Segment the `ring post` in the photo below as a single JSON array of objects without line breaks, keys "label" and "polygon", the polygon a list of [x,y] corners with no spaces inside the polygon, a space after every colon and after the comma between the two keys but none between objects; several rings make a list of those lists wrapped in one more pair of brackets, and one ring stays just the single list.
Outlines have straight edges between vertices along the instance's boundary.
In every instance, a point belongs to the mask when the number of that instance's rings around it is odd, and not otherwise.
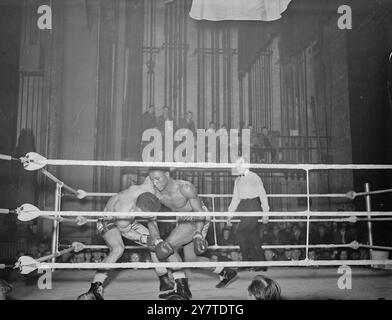
[{"label": "ring post", "polygon": [[[59,221],[54,219],[53,224],[52,235],[52,239],[51,250],[53,255],[57,255],[56,254],[58,250],[59,234]],[[61,209],[61,195],[62,185],[58,183],[56,183],[55,198],[55,206],[54,210],[58,213]],[[51,259],[52,263],[55,263],[56,259],[55,256]]]},{"label": "ring post", "polygon": [[[366,202],[366,210],[367,212],[371,212],[371,204],[370,193],[369,195],[370,190],[369,183],[365,183],[365,192],[368,194],[365,196]],[[371,247],[373,246],[373,242],[372,227],[371,217],[369,214],[368,219],[369,219],[367,223],[368,230],[368,234],[369,246]],[[369,251],[371,257],[373,249],[370,249]]]},{"label": "ring post", "polygon": [[307,217],[306,236],[306,240],[305,255],[305,259],[308,260],[309,243],[310,227],[310,190],[309,173],[309,169],[306,169],[306,187],[307,195],[306,193],[307,199]]},{"label": "ring post", "polygon": [[[216,224],[216,218],[217,217],[213,216],[213,221],[214,237],[214,245],[218,245],[217,241]],[[212,196],[212,207],[214,213],[215,211],[215,196]]]}]

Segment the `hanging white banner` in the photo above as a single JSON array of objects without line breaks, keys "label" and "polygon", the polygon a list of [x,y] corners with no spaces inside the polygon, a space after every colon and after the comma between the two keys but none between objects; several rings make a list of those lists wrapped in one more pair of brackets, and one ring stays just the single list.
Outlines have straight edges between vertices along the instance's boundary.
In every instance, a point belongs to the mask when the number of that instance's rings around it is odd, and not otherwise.
[{"label": "hanging white banner", "polygon": [[189,14],[191,18],[198,20],[210,20],[214,21],[229,20],[245,20],[268,21],[276,20],[281,18],[281,14],[286,10],[291,0],[211,0],[193,0],[192,6]]}]

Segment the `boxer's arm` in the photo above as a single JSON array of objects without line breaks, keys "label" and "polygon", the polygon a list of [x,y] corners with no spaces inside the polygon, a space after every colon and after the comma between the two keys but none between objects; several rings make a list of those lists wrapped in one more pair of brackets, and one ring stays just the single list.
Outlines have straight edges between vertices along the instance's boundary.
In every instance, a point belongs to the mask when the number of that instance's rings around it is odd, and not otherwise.
[{"label": "boxer's arm", "polygon": [[149,220],[147,224],[149,231],[150,235],[154,240],[159,239],[160,239],[160,233],[158,225],[156,220]]},{"label": "boxer's arm", "polygon": [[[193,212],[204,212],[202,205],[199,198],[195,187],[190,183],[185,183],[180,186],[180,188],[181,194],[188,200]],[[206,217],[201,217],[195,222],[196,226],[196,230],[200,232],[201,232],[204,226]]]}]

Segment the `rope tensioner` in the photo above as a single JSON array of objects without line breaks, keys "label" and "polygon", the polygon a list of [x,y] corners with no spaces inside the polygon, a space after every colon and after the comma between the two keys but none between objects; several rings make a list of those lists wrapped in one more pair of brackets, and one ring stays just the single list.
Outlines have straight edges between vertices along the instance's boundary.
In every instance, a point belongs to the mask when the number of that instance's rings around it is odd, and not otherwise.
[{"label": "rope tensioner", "polygon": [[74,242],[71,247],[63,250],[54,254],[48,255],[35,260],[34,258],[28,256],[24,256],[20,257],[14,267],[15,268],[19,268],[21,274],[28,274],[37,269],[38,268],[47,268],[46,264],[42,264],[42,262],[44,262],[53,258],[59,257],[67,253],[74,252],[79,252],[85,249],[85,248],[84,244],[78,242]]}]

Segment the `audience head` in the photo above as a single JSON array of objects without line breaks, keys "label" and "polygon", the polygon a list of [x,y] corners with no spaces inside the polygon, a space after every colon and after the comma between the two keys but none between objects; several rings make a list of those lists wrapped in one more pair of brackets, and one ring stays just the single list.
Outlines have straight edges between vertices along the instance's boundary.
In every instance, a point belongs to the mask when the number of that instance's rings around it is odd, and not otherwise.
[{"label": "audience head", "polygon": [[280,287],[277,282],[267,277],[259,275],[253,279],[251,283],[248,287],[248,298],[256,300],[281,300],[281,291]]},{"label": "audience head", "polygon": [[155,106],[154,105],[150,105],[148,108],[148,112],[152,115],[155,114]]},{"label": "audience head", "polygon": [[276,254],[275,253],[274,251],[270,249],[266,249],[264,252],[265,257],[266,261],[274,261],[275,259]]}]

